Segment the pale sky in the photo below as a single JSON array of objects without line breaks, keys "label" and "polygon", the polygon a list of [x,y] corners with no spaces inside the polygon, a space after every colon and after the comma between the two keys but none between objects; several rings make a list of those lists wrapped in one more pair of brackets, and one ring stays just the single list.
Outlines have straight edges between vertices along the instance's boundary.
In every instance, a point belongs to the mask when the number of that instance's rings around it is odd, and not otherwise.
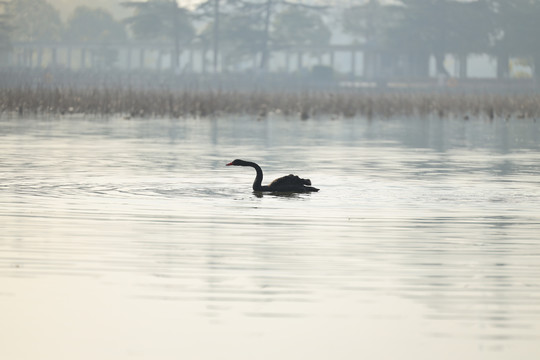
[{"label": "pale sky", "polygon": [[[63,20],[66,20],[71,14],[76,7],[83,5],[93,8],[102,8],[111,12],[116,19],[120,19],[129,16],[131,12],[131,10],[121,5],[121,3],[128,0],[46,0],[60,11]],[[361,0],[297,0],[297,2],[330,4],[334,5],[347,6],[361,3]],[[202,2],[204,0],[178,0],[178,3],[184,6],[189,7],[194,6]],[[381,3],[390,3],[395,2],[395,0],[381,0]]]}]

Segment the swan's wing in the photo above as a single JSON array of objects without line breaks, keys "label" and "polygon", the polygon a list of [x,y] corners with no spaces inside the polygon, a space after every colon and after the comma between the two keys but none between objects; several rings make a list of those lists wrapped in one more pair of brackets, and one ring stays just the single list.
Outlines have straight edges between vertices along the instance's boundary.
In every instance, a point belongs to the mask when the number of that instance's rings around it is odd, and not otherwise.
[{"label": "swan's wing", "polygon": [[303,179],[295,175],[290,174],[274,180],[269,186],[272,187],[294,186],[298,186],[311,185],[311,181],[308,179]]}]

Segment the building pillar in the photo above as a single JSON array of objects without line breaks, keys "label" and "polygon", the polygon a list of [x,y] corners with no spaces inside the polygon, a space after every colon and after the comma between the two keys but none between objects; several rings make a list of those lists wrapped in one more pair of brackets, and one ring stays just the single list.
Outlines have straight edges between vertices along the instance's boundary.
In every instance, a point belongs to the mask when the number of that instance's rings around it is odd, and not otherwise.
[{"label": "building pillar", "polygon": [[129,72],[132,68],[132,48],[129,44],[126,51],[126,63],[127,69]]},{"label": "building pillar", "polygon": [[207,51],[206,47],[203,47],[202,51],[201,49],[201,63],[202,73],[205,74],[207,73],[207,63],[206,59]]},{"label": "building pillar", "polygon": [[467,77],[467,62],[468,56],[466,55],[460,55],[459,58],[459,78],[464,79],[468,78]]},{"label": "building pillar", "polygon": [[55,47],[51,48],[51,63],[52,67],[56,68],[57,66],[57,49],[58,48]]},{"label": "building pillar", "polygon": [[86,50],[85,48],[81,48],[80,51],[80,67],[81,69],[85,69],[86,65]]},{"label": "building pillar", "polygon": [[357,51],[353,50],[351,52],[351,70],[350,74],[353,79],[356,75],[356,52]]},{"label": "building pillar", "polygon": [[67,67],[70,71],[72,68],[72,50],[71,46],[68,46],[67,51],[67,60],[66,58]]},{"label": "building pillar", "polygon": [[42,67],[43,57],[43,49],[40,45],[38,49],[37,50],[37,54],[36,65],[39,69],[40,68]]},{"label": "building pillar", "polygon": [[19,67],[23,65],[23,54],[20,52],[19,51],[16,55],[16,66],[18,66]]},{"label": "building pillar", "polygon": [[497,57],[497,78],[500,79],[504,79],[509,77],[509,58],[508,54],[499,54]]},{"label": "building pillar", "polygon": [[189,55],[188,53],[189,59],[188,72],[191,73],[195,72],[194,71],[194,50],[195,49],[191,48],[187,51],[189,51]]},{"label": "building pillar", "polygon": [[[162,69],[162,65],[163,53],[161,50],[158,50],[158,57],[156,65],[156,69],[159,71],[163,70]],[[171,58],[173,61],[171,63],[171,68],[174,69],[174,63],[173,56],[171,56]]]},{"label": "building pillar", "polygon": [[139,67],[140,69],[144,69],[145,61],[145,50],[142,46],[140,49],[139,58]]}]

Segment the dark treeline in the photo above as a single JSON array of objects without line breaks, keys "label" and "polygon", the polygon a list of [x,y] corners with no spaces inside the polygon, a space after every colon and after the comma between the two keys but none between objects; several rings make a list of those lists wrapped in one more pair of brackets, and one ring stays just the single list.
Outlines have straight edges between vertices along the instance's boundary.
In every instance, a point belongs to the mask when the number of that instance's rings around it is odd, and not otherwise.
[{"label": "dark treeline", "polygon": [[[45,0],[13,0],[2,2],[0,20],[0,52],[4,61],[12,43],[53,42],[116,44],[137,41],[148,41],[166,44],[170,50],[173,66],[177,68],[179,56],[185,47],[197,45],[211,50],[214,72],[232,69],[247,58],[258,57],[257,66],[265,71],[273,50],[302,48],[315,53],[321,48],[330,44],[332,35],[337,30],[349,35],[353,44],[362,44],[364,51],[364,68],[375,67],[381,54],[395,62],[399,73],[399,63],[409,63],[407,73],[419,77],[426,77],[430,57],[435,58],[437,74],[448,74],[443,58],[449,54],[460,60],[459,71],[466,74],[466,58],[472,54],[488,54],[497,59],[497,74],[499,78],[509,77],[509,58],[518,58],[533,69],[540,68],[540,43],[534,35],[540,33],[540,0],[403,0],[382,4],[376,0],[341,3],[333,1],[300,2],[279,0],[207,0],[192,8],[182,7],[182,1],[164,0],[150,0],[146,2],[127,1],[122,4],[131,11],[131,15],[117,20],[106,10],[80,6],[63,23],[57,10]],[[104,51],[98,55],[105,64],[113,68],[116,60],[114,52]]]}]

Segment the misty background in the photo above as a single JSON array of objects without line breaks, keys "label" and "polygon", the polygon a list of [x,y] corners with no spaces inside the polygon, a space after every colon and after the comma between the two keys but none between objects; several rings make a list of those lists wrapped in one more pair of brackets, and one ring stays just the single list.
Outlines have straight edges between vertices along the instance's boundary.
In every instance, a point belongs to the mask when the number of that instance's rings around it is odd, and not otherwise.
[{"label": "misty background", "polygon": [[[540,0],[402,0],[398,1],[218,0],[199,1],[41,0],[0,0],[0,359],[64,360],[131,359],[339,360],[378,359],[540,360],[540,185],[540,95],[537,84],[540,55]],[[289,173],[310,180],[318,193],[253,192],[255,170],[225,165],[236,159],[254,161],[264,170],[263,185]]]},{"label": "misty background", "polygon": [[[151,0],[147,1],[63,0],[10,0],[0,4],[0,64],[2,72],[10,74],[22,70],[69,72],[85,70],[159,72],[165,76],[234,75],[230,81],[256,77],[272,81],[304,80],[324,84],[362,84],[366,86],[387,86],[393,83],[420,84],[426,81],[450,87],[485,81],[535,88],[540,60],[540,42],[532,35],[540,33],[540,1],[532,0],[398,0],[392,1],[362,0],[298,0],[219,0],[197,1]],[[4,79],[5,84],[11,82],[8,74]]]}]

